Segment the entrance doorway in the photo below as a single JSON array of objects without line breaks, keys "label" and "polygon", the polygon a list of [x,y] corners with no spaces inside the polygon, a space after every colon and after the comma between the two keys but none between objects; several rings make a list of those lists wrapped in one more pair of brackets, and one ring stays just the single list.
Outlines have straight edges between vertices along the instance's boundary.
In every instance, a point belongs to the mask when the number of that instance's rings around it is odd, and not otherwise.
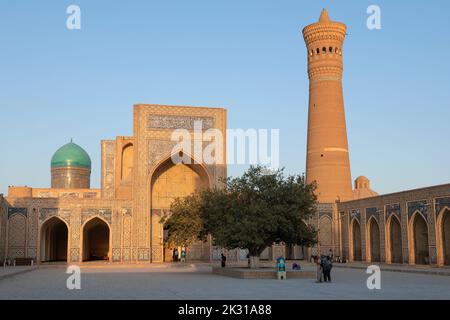
[{"label": "entrance doorway", "polygon": [[41,262],[67,262],[68,234],[68,229],[66,223],[59,218],[53,217],[48,220],[42,225],[41,232],[41,254],[40,258]]},{"label": "entrance doorway", "polygon": [[391,263],[402,263],[402,249],[401,226],[399,220],[393,216],[392,218],[391,216],[390,227],[390,247]]},{"label": "entrance doorway", "polygon": [[110,259],[109,253],[110,251],[110,230],[108,224],[99,218],[94,218],[85,224],[83,231],[83,261],[105,261]]},{"label": "entrance doorway", "polygon": [[370,256],[371,262],[379,262],[381,261],[380,256],[380,235],[379,226],[375,219],[373,217],[370,221],[369,226],[370,234],[369,232],[370,240]]},{"label": "entrance doorway", "polygon": [[429,264],[429,256],[428,233],[428,229],[427,224],[425,220],[421,214],[417,213],[414,218],[413,223],[414,244],[414,248],[415,264],[419,264],[424,265]]},{"label": "entrance doorway", "polygon": [[450,210],[446,210],[443,214],[444,214],[442,225],[442,236],[443,240],[442,245],[443,243],[444,264],[446,265],[450,265]]},{"label": "entrance doorway", "polygon": [[361,239],[361,230],[359,222],[356,220],[353,221],[352,230],[352,234],[353,244],[352,242],[353,250],[353,260],[356,261],[360,261],[362,260]]}]

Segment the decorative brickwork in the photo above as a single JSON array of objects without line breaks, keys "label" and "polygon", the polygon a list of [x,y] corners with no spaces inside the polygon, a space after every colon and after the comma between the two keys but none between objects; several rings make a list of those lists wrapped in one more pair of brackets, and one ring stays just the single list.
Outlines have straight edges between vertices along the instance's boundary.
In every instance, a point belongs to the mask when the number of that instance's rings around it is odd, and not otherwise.
[{"label": "decorative brickwork", "polygon": [[206,130],[214,128],[214,118],[210,117],[202,117],[182,116],[160,115],[150,115],[148,119],[148,128],[153,129],[179,129],[194,130],[195,122],[200,122],[202,125],[202,129]]},{"label": "decorative brickwork", "polygon": [[[348,236],[351,232],[347,224],[352,221],[346,220],[346,212],[350,213],[350,219],[355,218],[359,221],[366,221],[361,227],[363,245],[362,249],[363,261],[366,257],[369,243],[365,243],[365,232],[370,217],[383,212],[380,208],[385,208],[384,218],[377,219],[379,226],[381,243],[380,247],[381,261],[391,263],[393,257],[400,262],[414,264],[418,254],[414,249],[428,251],[428,256],[421,252],[418,257],[423,262],[440,265],[444,264],[443,246],[442,241],[442,221],[438,218],[439,211],[447,206],[447,202],[450,197],[450,185],[443,185],[379,196],[370,198],[339,203],[337,209],[341,212],[342,240],[343,245],[342,252],[344,256],[349,258],[352,244],[348,240]],[[427,250],[419,245],[418,247],[414,244],[415,239],[421,239],[417,234],[421,229],[416,229],[412,219],[415,212],[421,215],[426,224],[427,236]],[[396,227],[394,236],[385,232],[391,230],[391,225],[386,224],[394,215],[400,224],[400,228]],[[365,217],[361,220],[359,216],[363,209]]]}]

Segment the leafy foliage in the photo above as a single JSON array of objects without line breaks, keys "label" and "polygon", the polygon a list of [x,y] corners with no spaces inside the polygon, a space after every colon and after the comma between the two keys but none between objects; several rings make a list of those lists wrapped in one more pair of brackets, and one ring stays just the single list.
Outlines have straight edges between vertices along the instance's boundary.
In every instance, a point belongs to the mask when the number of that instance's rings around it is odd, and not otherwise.
[{"label": "leafy foliage", "polygon": [[174,202],[171,209],[172,215],[164,221],[169,228],[169,241],[175,243],[187,243],[199,239],[205,239],[208,234],[212,235],[215,244],[229,249],[240,248],[247,248],[252,257],[259,257],[265,248],[280,242],[308,246],[313,245],[316,241],[317,234],[313,227],[307,225],[306,221],[315,214],[316,207],[315,186],[306,184],[304,176],[285,176],[282,170],[267,173],[263,167],[252,167],[240,177],[226,179],[224,189],[213,188]]},{"label": "leafy foliage", "polygon": [[203,231],[203,220],[200,215],[200,194],[193,194],[184,198],[178,198],[171,204],[171,213],[163,217],[161,221],[169,232],[169,236],[165,244],[170,247],[175,247],[182,246],[186,247],[198,240],[199,236]]}]

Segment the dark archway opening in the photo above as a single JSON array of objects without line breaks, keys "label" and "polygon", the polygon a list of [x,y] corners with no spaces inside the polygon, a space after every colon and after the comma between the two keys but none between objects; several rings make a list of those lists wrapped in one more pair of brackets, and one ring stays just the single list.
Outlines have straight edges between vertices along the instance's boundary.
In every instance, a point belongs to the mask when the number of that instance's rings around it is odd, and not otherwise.
[{"label": "dark archway opening", "polygon": [[355,220],[353,223],[352,229],[353,241],[353,260],[356,261],[361,261],[362,259],[361,240],[361,231],[359,223]]},{"label": "dark archway opening", "polygon": [[414,221],[413,227],[414,233],[414,238],[415,260],[415,264],[425,265],[429,264],[429,254],[428,235],[428,231],[427,224],[420,214],[416,214]]},{"label": "dark archway opening", "polygon": [[41,241],[41,262],[67,262],[68,232],[67,225],[63,221],[58,218],[51,218],[42,226]]},{"label": "dark archway opening", "polygon": [[443,217],[442,228],[443,246],[444,260],[444,264],[446,265],[450,265],[450,211],[446,210],[444,213],[445,216]]},{"label": "dark archway opening", "polygon": [[378,224],[373,218],[370,223],[370,257],[372,262],[379,262],[381,261],[380,256],[381,256],[380,251],[380,233]]},{"label": "dark archway opening", "polygon": [[108,225],[102,220],[98,218],[94,218],[87,223],[84,227],[83,232],[83,261],[92,261],[109,260],[110,242],[110,230]]},{"label": "dark archway opening", "polygon": [[402,248],[401,227],[400,223],[396,218],[392,218],[391,220],[390,229],[390,245],[391,259],[391,263],[402,263]]}]

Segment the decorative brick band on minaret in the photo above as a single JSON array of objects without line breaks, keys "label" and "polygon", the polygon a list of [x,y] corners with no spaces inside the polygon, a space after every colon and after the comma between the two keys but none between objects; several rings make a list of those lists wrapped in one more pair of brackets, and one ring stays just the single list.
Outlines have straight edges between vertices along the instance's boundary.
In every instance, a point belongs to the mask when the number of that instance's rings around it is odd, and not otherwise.
[{"label": "decorative brick band on minaret", "polygon": [[327,12],[324,8],[319,21],[304,28],[303,33],[308,52],[308,72],[310,83],[310,94],[308,124],[307,160],[306,171],[307,183],[316,182],[318,187],[317,192],[319,203],[333,203],[337,201],[352,200],[352,187],[344,105],[342,82],[343,66],[342,48],[346,34],[346,26],[342,23],[331,21]]}]

